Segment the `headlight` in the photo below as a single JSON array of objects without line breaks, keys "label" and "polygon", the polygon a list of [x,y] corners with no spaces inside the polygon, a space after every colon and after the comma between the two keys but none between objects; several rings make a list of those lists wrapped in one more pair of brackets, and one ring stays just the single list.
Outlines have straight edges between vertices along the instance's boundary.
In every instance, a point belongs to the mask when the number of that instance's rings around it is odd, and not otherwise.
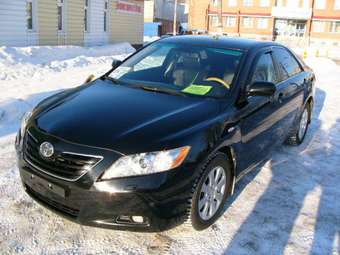
[{"label": "headlight", "polygon": [[20,133],[21,131],[21,139],[24,135],[25,131],[28,121],[32,115],[32,113],[33,112],[29,111],[25,113],[22,119],[21,124]]},{"label": "headlight", "polygon": [[162,151],[146,153],[136,154],[122,157],[115,162],[102,176],[101,179],[104,180],[120,177],[144,175],[162,172],[175,168],[182,164],[182,163],[188,154],[190,150],[190,146],[185,146],[177,149]]}]

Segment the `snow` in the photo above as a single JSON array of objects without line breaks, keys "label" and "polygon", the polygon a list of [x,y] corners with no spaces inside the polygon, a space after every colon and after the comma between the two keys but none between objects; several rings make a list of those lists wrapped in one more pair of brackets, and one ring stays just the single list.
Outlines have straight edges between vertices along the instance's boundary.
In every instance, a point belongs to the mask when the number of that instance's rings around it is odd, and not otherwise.
[{"label": "snow", "polygon": [[158,26],[162,23],[152,22],[147,22],[145,23],[144,24],[144,43],[149,43],[159,39],[158,32]]},{"label": "snow", "polygon": [[31,199],[23,190],[16,165],[14,146],[15,133],[19,126],[22,115],[42,99],[62,89],[79,85],[92,73],[98,75],[107,71],[113,58],[123,58],[134,50],[128,45],[123,44],[96,48],[62,47],[0,48],[0,233],[0,249],[2,254],[93,254],[165,254],[298,254],[340,254],[340,177],[339,173],[340,157],[340,112],[338,107],[340,99],[340,67],[329,59],[310,57],[305,60],[316,72],[317,78],[316,100],[311,127],[304,143],[298,147],[281,146],[272,153],[270,160],[257,168],[237,184],[235,195],[226,203],[224,215],[210,228],[202,232],[197,232],[180,227],[161,233],[137,233],[86,227],[72,223],[46,210]]},{"label": "snow", "polygon": [[321,47],[309,46],[311,47],[295,47],[292,49],[296,52],[295,53],[301,56],[305,56],[310,58],[313,57],[321,57],[330,58],[334,60],[339,61],[340,59],[340,47],[331,47],[327,46]]},{"label": "snow", "polygon": [[149,43],[157,40],[161,37],[155,36],[144,36],[144,43]]},{"label": "snow", "polygon": [[25,112],[33,107],[44,98],[49,96],[63,89],[82,84],[90,74],[99,75],[109,70],[113,59],[123,59],[136,50],[129,43],[121,43],[119,44],[88,48],[76,46],[58,46],[52,47],[48,46],[38,47],[0,47],[0,137],[14,132],[18,126],[18,121]]}]

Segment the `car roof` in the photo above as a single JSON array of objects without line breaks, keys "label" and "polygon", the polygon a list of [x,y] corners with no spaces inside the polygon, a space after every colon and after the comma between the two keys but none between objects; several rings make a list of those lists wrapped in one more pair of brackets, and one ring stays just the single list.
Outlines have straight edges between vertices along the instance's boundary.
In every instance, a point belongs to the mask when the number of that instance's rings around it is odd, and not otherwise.
[{"label": "car roof", "polygon": [[264,41],[260,41],[248,39],[240,38],[235,38],[224,36],[202,35],[183,35],[179,36],[174,36],[162,38],[161,41],[164,42],[188,45],[212,47],[230,49],[235,49],[245,51],[249,51],[250,49],[261,48],[271,46],[280,46],[282,45],[272,42]]}]

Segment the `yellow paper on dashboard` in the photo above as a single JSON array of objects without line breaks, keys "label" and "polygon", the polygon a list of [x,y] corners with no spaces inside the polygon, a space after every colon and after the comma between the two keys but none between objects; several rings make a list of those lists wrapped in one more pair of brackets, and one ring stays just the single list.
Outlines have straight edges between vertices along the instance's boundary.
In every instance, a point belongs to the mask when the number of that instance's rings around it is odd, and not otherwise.
[{"label": "yellow paper on dashboard", "polygon": [[211,91],[212,87],[213,86],[202,85],[198,85],[192,84],[181,91],[183,92],[196,95],[205,95],[209,93]]}]

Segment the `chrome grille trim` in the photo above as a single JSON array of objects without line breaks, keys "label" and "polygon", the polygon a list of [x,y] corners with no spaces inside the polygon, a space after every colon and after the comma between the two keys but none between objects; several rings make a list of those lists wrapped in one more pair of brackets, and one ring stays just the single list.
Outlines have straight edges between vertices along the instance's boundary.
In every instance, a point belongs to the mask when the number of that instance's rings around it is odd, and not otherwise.
[{"label": "chrome grille trim", "polygon": [[[103,156],[94,155],[88,154],[77,153],[73,152],[65,151],[59,153],[60,156],[65,155],[84,156],[82,157],[96,158],[98,161],[87,169],[84,168],[84,172],[80,175],[75,178],[67,178],[51,172],[46,169],[44,169],[31,161],[26,155],[27,153],[31,158],[32,156],[27,150],[27,137],[25,137],[23,147],[24,145],[23,156],[24,160],[32,167],[37,170],[55,178],[67,181],[74,182],[78,180],[86,174],[92,169],[96,167],[104,158]],[[39,142],[31,133],[32,132],[27,131],[26,136],[30,136],[36,143],[40,143]],[[44,164],[48,164],[48,162],[44,162]]]}]

